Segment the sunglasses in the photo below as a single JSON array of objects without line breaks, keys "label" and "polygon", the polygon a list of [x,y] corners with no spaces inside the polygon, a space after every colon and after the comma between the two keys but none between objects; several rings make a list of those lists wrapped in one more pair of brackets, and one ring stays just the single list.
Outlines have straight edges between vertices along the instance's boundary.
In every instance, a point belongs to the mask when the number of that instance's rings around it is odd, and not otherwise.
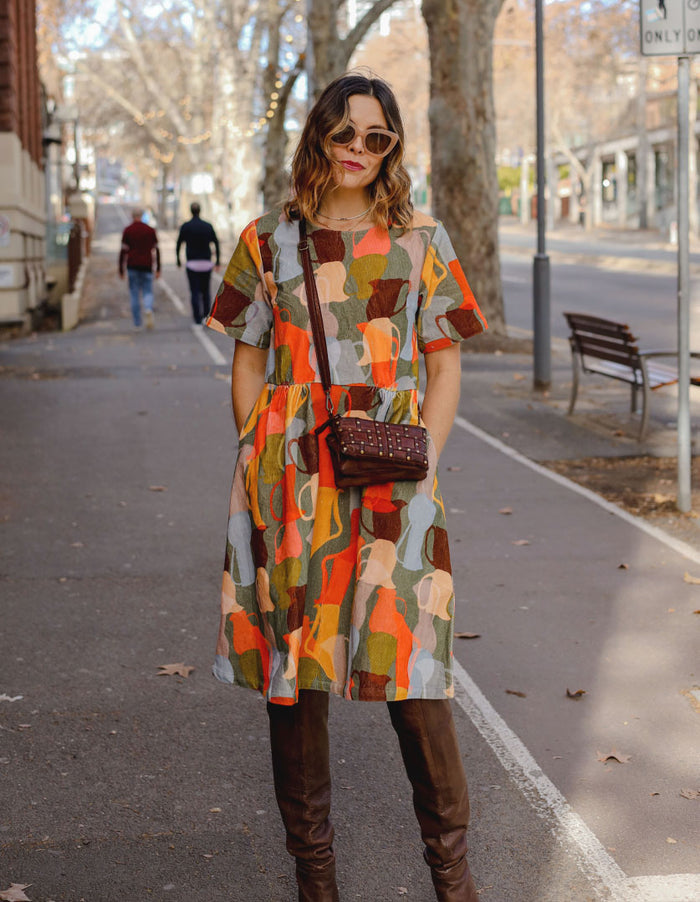
[{"label": "sunglasses", "polygon": [[378,128],[371,128],[363,131],[349,122],[342,130],[331,136],[331,141],[336,145],[347,146],[354,142],[358,134],[362,139],[364,149],[372,155],[383,157],[389,154],[396,145],[399,139],[398,135],[391,131]]}]

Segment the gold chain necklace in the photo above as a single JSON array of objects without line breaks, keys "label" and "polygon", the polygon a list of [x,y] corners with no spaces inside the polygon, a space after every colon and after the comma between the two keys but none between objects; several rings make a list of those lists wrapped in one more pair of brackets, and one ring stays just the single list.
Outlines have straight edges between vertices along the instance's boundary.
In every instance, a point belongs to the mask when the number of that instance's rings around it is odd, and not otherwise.
[{"label": "gold chain necklace", "polygon": [[343,222],[352,221],[363,218],[372,208],[371,203],[365,210],[358,214],[354,216],[342,217],[334,217],[324,214],[319,211],[318,215],[322,216],[321,217],[331,221]]}]

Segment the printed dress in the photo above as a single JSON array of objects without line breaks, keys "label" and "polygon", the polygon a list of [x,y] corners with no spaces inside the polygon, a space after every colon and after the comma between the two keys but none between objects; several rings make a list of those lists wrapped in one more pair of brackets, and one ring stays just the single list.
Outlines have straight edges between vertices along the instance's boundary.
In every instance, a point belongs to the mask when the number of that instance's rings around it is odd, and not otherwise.
[{"label": "printed dress", "polygon": [[[337,489],[324,432],[314,433],[329,417],[316,359],[298,250],[298,226],[274,211],[247,225],[229,264],[207,325],[255,347],[269,348],[265,386],[241,431],[231,497],[222,592],[222,621],[213,673],[220,679],[259,690],[272,703],[294,704],[300,689],[324,690],[361,701],[451,697],[454,598],[444,510],[436,474],[436,456],[431,444],[429,474],[422,480]],[[412,229],[337,231],[309,226],[309,242],[327,340],[334,406],[343,413],[396,423],[418,424],[418,352],[431,353],[487,328],[441,222],[416,213]]]}]

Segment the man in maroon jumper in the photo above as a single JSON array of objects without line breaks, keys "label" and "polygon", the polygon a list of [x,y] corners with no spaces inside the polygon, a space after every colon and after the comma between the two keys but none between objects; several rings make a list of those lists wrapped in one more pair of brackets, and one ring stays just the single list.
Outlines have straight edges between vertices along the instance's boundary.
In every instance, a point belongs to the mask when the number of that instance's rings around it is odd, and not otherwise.
[{"label": "man in maroon jumper", "polygon": [[153,309],[153,266],[155,257],[156,279],[161,277],[160,256],[156,231],[142,221],[143,210],[135,207],[132,212],[132,223],[124,229],[119,260],[119,275],[123,280],[125,267],[128,278],[134,329],[142,329],[141,297],[145,311],[146,328],[152,329],[154,324]]}]

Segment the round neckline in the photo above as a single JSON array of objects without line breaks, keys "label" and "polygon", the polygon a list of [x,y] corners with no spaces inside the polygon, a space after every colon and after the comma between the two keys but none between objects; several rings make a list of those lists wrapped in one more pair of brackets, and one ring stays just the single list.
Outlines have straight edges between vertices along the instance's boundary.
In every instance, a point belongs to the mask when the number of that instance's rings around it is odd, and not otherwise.
[{"label": "round neckline", "polygon": [[[370,227],[365,227],[354,229],[338,229],[327,226],[317,224],[314,222],[307,222],[311,227],[310,231],[326,231],[337,232],[343,234],[358,234],[364,232],[368,232],[377,227],[374,223]],[[386,230],[389,231],[391,226]]]}]

